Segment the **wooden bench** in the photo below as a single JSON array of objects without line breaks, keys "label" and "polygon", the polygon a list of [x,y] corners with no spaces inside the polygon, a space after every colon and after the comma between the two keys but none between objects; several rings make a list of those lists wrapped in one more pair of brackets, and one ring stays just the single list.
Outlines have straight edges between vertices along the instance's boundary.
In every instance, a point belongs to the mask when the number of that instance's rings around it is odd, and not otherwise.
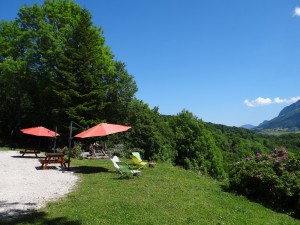
[{"label": "wooden bench", "polygon": [[41,152],[39,150],[27,149],[22,150],[24,151],[20,151],[20,155],[21,153],[23,158],[25,154],[35,154],[36,157],[38,157],[37,153],[38,154]]}]

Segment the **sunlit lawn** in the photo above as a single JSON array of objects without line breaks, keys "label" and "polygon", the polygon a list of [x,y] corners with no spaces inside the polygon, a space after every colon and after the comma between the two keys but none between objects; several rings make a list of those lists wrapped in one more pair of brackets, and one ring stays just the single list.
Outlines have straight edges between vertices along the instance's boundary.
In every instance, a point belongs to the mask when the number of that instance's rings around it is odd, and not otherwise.
[{"label": "sunlit lawn", "polygon": [[265,224],[300,224],[300,221],[283,214],[277,213],[258,204],[249,201],[243,197],[236,196],[232,194],[224,192],[218,183],[208,178],[199,176],[191,172],[178,168],[172,166],[168,164],[158,163],[155,168],[144,168],[142,171],[142,176],[131,179],[120,179],[113,166],[110,160],[105,159],[99,160],[72,160],[72,170],[76,172],[81,179],[75,190],[59,201],[49,203],[47,207],[33,214],[21,217],[16,220],[5,223],[6,224],[67,224],[71,225],[88,224],[92,225],[101,224],[211,224]]}]

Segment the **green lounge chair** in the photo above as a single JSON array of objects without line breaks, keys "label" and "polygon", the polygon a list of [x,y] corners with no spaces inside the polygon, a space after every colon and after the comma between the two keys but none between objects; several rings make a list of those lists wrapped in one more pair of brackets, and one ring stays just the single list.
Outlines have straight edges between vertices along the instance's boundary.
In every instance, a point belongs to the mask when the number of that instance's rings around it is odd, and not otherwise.
[{"label": "green lounge chair", "polygon": [[147,162],[142,160],[139,152],[132,152],[132,155],[130,156],[133,161],[138,168],[139,169],[143,167],[149,163]]},{"label": "green lounge chair", "polygon": [[119,161],[120,162],[116,162],[116,163],[119,167],[119,171],[121,175],[121,177],[132,178],[134,176],[139,176],[141,175],[141,171],[137,170],[132,170],[127,163]]}]

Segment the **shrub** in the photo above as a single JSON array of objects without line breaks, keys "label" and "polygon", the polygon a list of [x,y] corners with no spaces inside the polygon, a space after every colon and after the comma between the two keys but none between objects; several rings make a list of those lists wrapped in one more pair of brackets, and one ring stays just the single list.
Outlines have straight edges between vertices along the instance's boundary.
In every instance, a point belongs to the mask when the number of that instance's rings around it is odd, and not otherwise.
[{"label": "shrub", "polygon": [[287,212],[298,218],[300,217],[300,158],[288,153],[284,147],[280,149],[275,149],[273,153],[265,155],[258,153],[253,157],[248,157],[244,160],[236,163],[232,166],[229,175],[229,184],[230,189],[247,196],[252,199],[256,200],[276,210],[283,212]]},{"label": "shrub", "polygon": [[68,148],[69,147],[65,146],[62,148],[57,148],[57,152],[61,153],[65,155],[69,154],[68,153]]},{"label": "shrub", "polygon": [[73,148],[70,153],[72,154],[70,156],[73,158],[79,159],[83,159],[82,154],[82,145],[78,142],[74,142],[74,144]]},{"label": "shrub", "polygon": [[204,122],[196,117],[191,113],[185,110],[182,111],[182,112],[172,118],[169,122],[174,134],[173,138],[175,145],[174,147],[176,151],[175,164],[182,166],[186,169],[197,171],[201,174],[207,174],[215,178],[220,180],[225,179],[227,175],[224,170],[223,165],[223,157],[221,151],[217,146],[213,137],[210,131],[204,126]]},{"label": "shrub", "polygon": [[[76,142],[75,142],[73,147],[70,152],[70,157],[73,158],[79,159],[83,159],[82,154],[82,145],[80,143]],[[56,151],[62,153],[66,156],[68,156],[69,152],[69,148],[66,146],[60,149],[59,147]]]}]

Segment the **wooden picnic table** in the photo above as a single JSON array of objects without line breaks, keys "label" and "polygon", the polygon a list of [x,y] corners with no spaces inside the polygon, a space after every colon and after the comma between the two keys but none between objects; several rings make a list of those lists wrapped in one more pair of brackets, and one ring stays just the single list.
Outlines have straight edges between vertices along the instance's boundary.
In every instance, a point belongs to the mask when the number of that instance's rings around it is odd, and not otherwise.
[{"label": "wooden picnic table", "polygon": [[25,154],[35,154],[36,157],[38,157],[37,153],[38,154],[41,152],[39,150],[31,149],[25,149],[22,151],[20,151],[20,155],[21,153],[23,158]]},{"label": "wooden picnic table", "polygon": [[106,144],[100,144],[96,142],[92,144],[89,147],[89,152],[90,156],[94,157],[101,156],[107,156],[106,149],[107,149]]},{"label": "wooden picnic table", "polygon": [[48,164],[55,164],[60,163],[63,168],[66,168],[66,160],[64,158],[64,154],[60,153],[46,153],[46,155],[44,159],[39,159],[39,161],[42,165],[42,168],[45,169],[47,168]]}]

